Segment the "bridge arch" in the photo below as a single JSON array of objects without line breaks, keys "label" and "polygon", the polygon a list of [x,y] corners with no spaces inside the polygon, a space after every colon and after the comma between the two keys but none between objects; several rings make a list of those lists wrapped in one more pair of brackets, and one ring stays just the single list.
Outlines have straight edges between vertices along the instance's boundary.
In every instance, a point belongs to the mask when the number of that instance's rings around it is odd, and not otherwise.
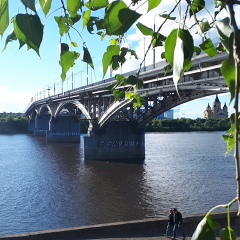
[{"label": "bridge arch", "polygon": [[84,106],[85,105],[81,104],[78,100],[69,100],[71,101],[60,102],[55,110],[53,114],[54,117],[57,117],[59,113],[63,107],[69,104],[75,105],[85,116],[87,119],[91,119],[91,118],[88,112]]},{"label": "bridge arch", "polygon": [[52,116],[56,118],[63,107],[69,104],[75,105],[85,116],[86,118],[89,122],[89,127],[92,127],[91,117],[89,113],[82,103],[81,103],[77,100],[68,100],[70,101],[60,102],[58,105],[53,114],[54,115]]},{"label": "bridge arch", "polygon": [[[147,92],[139,93],[145,100],[147,102],[149,101],[148,97],[154,97],[155,100],[152,106],[147,105],[142,113],[140,112],[135,120],[137,120],[139,127],[143,127],[150,121],[162,113],[167,111],[177,106],[188,102],[194,100],[204,97],[217,94],[228,92],[227,88],[220,88],[217,90],[213,89],[211,90],[207,90],[203,89],[203,90],[196,89],[196,86],[190,87],[187,91],[184,87],[182,91],[179,85],[179,96],[175,90],[175,87],[172,88],[172,92],[171,89],[161,89],[161,91],[157,90]],[[99,126],[100,128],[104,126],[106,122],[110,119],[122,109],[125,108],[125,109],[132,103],[127,99],[121,101],[115,102],[107,109],[99,121]],[[159,100],[156,102],[157,96],[159,96]]]},{"label": "bridge arch", "polygon": [[45,105],[41,105],[38,111],[38,115],[42,115],[40,114],[45,110],[43,109],[47,109],[49,114],[52,116],[53,115],[52,110],[49,106],[48,104],[43,104]]},{"label": "bridge arch", "polygon": [[148,109],[148,111],[138,118],[138,126],[141,127],[145,126],[145,125],[156,117],[165,112],[175,107],[188,102],[204,97],[212,95],[219,94],[226,92],[221,90],[217,91],[200,91],[202,92],[192,90],[192,91],[185,92],[187,91],[179,91],[179,93],[181,97],[179,97],[176,93],[172,95],[172,99],[170,98],[164,98],[151,108]]}]

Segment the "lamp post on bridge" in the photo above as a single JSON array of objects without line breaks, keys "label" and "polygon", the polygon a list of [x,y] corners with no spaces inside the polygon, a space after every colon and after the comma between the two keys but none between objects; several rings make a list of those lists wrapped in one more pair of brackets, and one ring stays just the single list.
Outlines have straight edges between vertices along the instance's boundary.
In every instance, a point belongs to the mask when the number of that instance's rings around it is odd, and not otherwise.
[{"label": "lamp post on bridge", "polygon": [[88,63],[87,65],[87,73],[86,78],[87,84],[88,86]]},{"label": "lamp post on bridge", "polygon": [[48,93],[48,98],[50,95],[50,91],[49,93],[50,90],[49,85],[47,89]]},{"label": "lamp post on bridge", "polygon": [[[153,66],[155,70],[155,46],[153,49]],[[154,37],[155,35],[155,27],[156,29],[155,18],[158,16],[160,16],[160,14],[156,14],[154,17],[154,30],[153,28],[154,32]]]},{"label": "lamp post on bridge", "polygon": [[72,91],[74,87],[74,77],[73,70],[79,66],[74,66],[76,67],[72,68]]}]

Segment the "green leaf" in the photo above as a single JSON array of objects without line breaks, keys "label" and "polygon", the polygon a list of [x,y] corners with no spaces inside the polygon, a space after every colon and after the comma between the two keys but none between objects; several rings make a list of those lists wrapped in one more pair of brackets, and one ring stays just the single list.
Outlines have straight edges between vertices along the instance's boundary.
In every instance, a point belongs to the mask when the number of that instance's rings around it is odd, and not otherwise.
[{"label": "green leaf", "polygon": [[225,154],[225,155],[229,154],[233,149],[234,151],[235,143],[235,124],[232,124],[231,128],[228,130],[227,134],[223,135],[224,140],[227,144],[227,150]]},{"label": "green leaf", "polygon": [[136,94],[132,92],[126,92],[125,97],[126,95],[126,98],[130,100],[132,103],[133,101],[133,106],[135,111],[141,107],[141,105],[142,107],[145,101],[145,99],[138,94]]},{"label": "green leaf", "polygon": [[137,94],[135,94],[134,97],[134,102],[133,107],[135,111],[140,108],[140,107],[144,105],[145,101],[145,99],[139,95]]},{"label": "green leaf", "polygon": [[78,44],[75,42],[71,42],[71,46],[76,47],[78,47]]},{"label": "green leaf", "polygon": [[220,236],[221,240],[227,240],[231,239],[232,240],[236,240],[237,237],[235,232],[232,228],[228,226],[227,228],[222,228],[220,231]]},{"label": "green leaf", "polygon": [[69,45],[65,43],[61,43],[60,47],[61,47],[60,51],[61,49],[60,54],[61,55],[65,52],[69,51]]},{"label": "green leaf", "polygon": [[199,22],[199,26],[201,31],[201,35],[204,35],[205,33],[205,32],[209,31],[210,27],[210,25],[207,19],[203,19],[202,22]]},{"label": "green leaf", "polygon": [[113,39],[110,40],[110,45],[118,45],[118,38],[115,38]]},{"label": "green leaf", "polygon": [[91,10],[88,10],[84,12],[83,15],[83,29],[86,27],[90,19],[91,15]]},{"label": "green leaf", "polygon": [[52,1],[53,0],[40,0],[39,3],[40,1],[40,6],[41,6],[43,13],[44,11],[45,17],[47,15],[51,7]]},{"label": "green leaf", "polygon": [[139,22],[139,23],[136,24],[137,28],[141,31],[144,36],[148,36],[148,35],[152,36],[153,34],[153,29],[147,27]]},{"label": "green leaf", "polygon": [[192,236],[191,240],[214,240],[216,239],[214,231],[210,226],[208,222],[206,217],[204,217],[200,223],[198,225]]},{"label": "green leaf", "polygon": [[72,25],[73,25],[81,19],[81,15],[76,15],[76,17],[71,17],[71,19]]},{"label": "green leaf", "polygon": [[235,62],[234,58],[231,54],[228,59],[223,62],[220,71],[221,69],[221,72],[224,77],[230,92],[231,98],[231,102],[234,99],[235,95]]},{"label": "green leaf", "polygon": [[177,37],[178,31],[178,29],[174,29],[169,35],[166,40],[165,43],[165,57],[168,63],[172,66],[173,66],[174,56],[174,51],[176,44]]},{"label": "green leaf", "polygon": [[86,62],[88,64],[94,69],[94,68],[91,56],[87,48],[85,47],[83,47],[83,62]]},{"label": "green leaf", "polygon": [[123,35],[132,25],[132,24],[142,15],[128,8],[126,4],[124,2],[120,1],[115,1],[108,5],[104,18],[104,25],[106,29],[106,34],[109,35]]},{"label": "green leaf", "polygon": [[105,29],[104,28],[104,20],[99,18],[96,18],[95,20],[95,24],[97,28],[97,30]]},{"label": "green leaf", "polygon": [[60,61],[59,63],[62,68],[62,72],[61,76],[62,80],[65,80],[66,78],[66,74],[69,69],[73,66],[76,59],[79,58],[80,54],[76,52],[66,51],[64,52],[60,55]]},{"label": "green leaf", "polygon": [[174,29],[167,38],[165,42],[165,57],[168,63],[173,67],[174,61],[174,53],[176,46],[177,38],[179,38],[182,40],[184,55],[184,59],[183,70],[185,70],[191,61],[193,54],[193,52],[194,48],[192,35],[190,34],[188,30],[182,29]]},{"label": "green leaf", "polygon": [[163,35],[159,33],[154,33],[153,36],[152,44],[153,48],[159,46],[163,46],[163,43],[166,39],[167,38]]},{"label": "green leaf", "polygon": [[221,42],[217,45],[216,50],[219,52],[226,52],[226,49]]},{"label": "green leaf", "polygon": [[91,0],[87,2],[86,2],[85,6],[89,9],[94,11],[99,9],[104,8],[108,5],[108,0]]},{"label": "green leaf", "polygon": [[104,77],[108,69],[109,68],[107,67],[111,65],[113,56],[118,56],[120,51],[120,46],[118,45],[111,45],[107,47],[107,51],[104,54],[102,59],[103,69],[103,77]]},{"label": "green leaf", "polygon": [[167,14],[159,14],[159,16],[166,19],[167,18],[169,20],[174,20],[177,18],[175,17],[171,17]]},{"label": "green leaf", "polygon": [[128,52],[130,52],[131,55],[135,57],[135,59],[138,59],[138,57],[136,53],[136,51],[129,49]]},{"label": "green leaf", "polygon": [[67,0],[67,9],[70,15],[70,17],[74,18],[78,16],[78,11],[82,6],[82,0]]},{"label": "green leaf", "polygon": [[166,74],[170,72],[172,70],[172,66],[170,64],[164,67],[164,76],[166,76]]},{"label": "green leaf", "polygon": [[61,36],[62,36],[67,33],[68,33],[68,32],[70,28],[70,27],[66,25],[66,18],[61,16],[59,17],[56,16],[54,17],[56,22],[57,22],[59,28],[59,32]]},{"label": "green leaf", "polygon": [[209,224],[212,229],[216,229],[221,227],[220,226],[217,221],[216,223],[216,220],[215,220],[209,215],[210,216],[206,216],[208,224]]},{"label": "green leaf", "polygon": [[126,79],[125,83],[126,81],[126,84],[135,85],[138,83],[139,78],[137,76],[131,75]]},{"label": "green leaf", "polygon": [[155,8],[160,4],[162,0],[148,0],[148,12]]},{"label": "green leaf", "polygon": [[37,13],[35,6],[35,1],[31,0],[21,0],[21,1],[25,6],[25,7],[30,9],[36,13]]},{"label": "green leaf", "polygon": [[7,37],[5,43],[4,50],[3,48],[2,53],[6,48],[8,43],[11,42],[15,40],[17,40],[17,38],[13,29],[12,31]]},{"label": "green leaf", "polygon": [[208,39],[203,42],[203,43],[199,45],[202,50],[210,57],[213,57],[217,55],[217,51],[213,43],[212,42],[212,41],[209,37]]},{"label": "green leaf", "polygon": [[112,65],[111,63],[112,67],[112,69],[115,70],[119,69],[120,65],[119,64],[120,60],[119,62],[119,56],[114,55],[113,57],[112,55],[112,62],[111,60]]},{"label": "green leaf", "polygon": [[230,19],[228,18],[224,18],[224,19],[217,21],[216,22],[216,29],[218,34],[221,41],[221,42],[229,54],[233,52],[233,31],[230,25]]},{"label": "green leaf", "polygon": [[39,56],[39,49],[42,41],[43,35],[43,26],[38,16],[38,15],[21,14],[17,14],[13,19],[13,21],[14,31],[18,40],[28,45],[29,50],[31,48],[36,51]]},{"label": "green leaf", "polygon": [[118,85],[119,86],[124,86],[125,84],[125,77],[124,76],[120,74],[116,74],[115,77],[116,81],[117,79]]},{"label": "green leaf", "polygon": [[203,0],[194,0],[192,3],[191,8],[189,12],[190,13],[190,17],[195,14],[202,10],[205,6],[205,1]]},{"label": "green leaf", "polygon": [[120,90],[114,90],[113,92],[114,98],[118,101],[124,100],[125,96],[125,92]]},{"label": "green leaf", "polygon": [[201,48],[194,46],[194,52],[195,52],[197,56],[201,53]]},{"label": "green leaf", "polygon": [[9,25],[9,11],[8,0],[0,0],[0,24],[1,22],[0,27],[0,34],[2,37],[5,31]]}]

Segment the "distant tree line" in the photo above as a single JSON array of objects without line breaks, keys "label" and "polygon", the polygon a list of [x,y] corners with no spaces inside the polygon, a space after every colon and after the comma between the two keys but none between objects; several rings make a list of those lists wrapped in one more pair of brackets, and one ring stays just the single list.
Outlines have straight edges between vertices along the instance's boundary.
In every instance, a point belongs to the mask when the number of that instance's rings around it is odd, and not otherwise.
[{"label": "distant tree line", "polygon": [[[145,127],[145,132],[172,132],[193,131],[227,131],[230,127],[230,119],[219,119],[215,120],[209,119],[204,119],[198,118],[194,120],[189,118],[181,118],[179,119],[171,119],[157,120],[155,119],[149,122]],[[83,120],[80,122],[81,126],[81,131],[82,133],[86,133],[88,128],[88,122],[87,120]]]},{"label": "distant tree line", "polygon": [[147,132],[174,132],[179,131],[177,132],[186,131],[226,131],[230,128],[231,122],[230,124],[230,119],[219,119],[215,120],[211,119],[206,119],[198,118],[195,120],[188,118],[181,118],[179,119],[173,119],[157,120],[153,120],[146,125],[145,130]]},{"label": "distant tree line", "polygon": [[[179,118],[181,119],[176,119],[154,120],[150,121],[145,127],[145,132],[171,132],[194,131],[227,131],[230,127],[230,119],[219,119],[215,120],[209,119],[204,119],[198,118],[194,120],[189,118]],[[27,117],[22,116],[22,114],[18,113],[8,113],[2,112],[4,113],[0,113],[0,133],[27,133],[28,121]],[[81,133],[87,133],[89,121],[83,119],[80,121]]]},{"label": "distant tree line", "polygon": [[10,113],[2,112],[4,113],[0,113],[0,133],[2,134],[21,133],[26,133],[27,131],[28,123],[28,119],[25,117],[20,113]]}]

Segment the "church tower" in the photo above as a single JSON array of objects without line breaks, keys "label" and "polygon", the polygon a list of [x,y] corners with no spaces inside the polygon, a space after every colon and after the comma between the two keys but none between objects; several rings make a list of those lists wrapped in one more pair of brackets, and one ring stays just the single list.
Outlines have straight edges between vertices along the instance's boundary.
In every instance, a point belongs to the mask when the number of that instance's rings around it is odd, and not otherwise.
[{"label": "church tower", "polygon": [[204,112],[204,119],[215,119],[228,118],[228,109],[225,102],[225,106],[224,104],[223,109],[221,109],[221,101],[220,103],[219,99],[217,94],[216,97],[212,105],[212,109],[209,104]]},{"label": "church tower", "polygon": [[210,106],[208,102],[208,106],[207,106],[205,111],[204,112],[204,119],[211,119],[212,117],[212,111]]}]

